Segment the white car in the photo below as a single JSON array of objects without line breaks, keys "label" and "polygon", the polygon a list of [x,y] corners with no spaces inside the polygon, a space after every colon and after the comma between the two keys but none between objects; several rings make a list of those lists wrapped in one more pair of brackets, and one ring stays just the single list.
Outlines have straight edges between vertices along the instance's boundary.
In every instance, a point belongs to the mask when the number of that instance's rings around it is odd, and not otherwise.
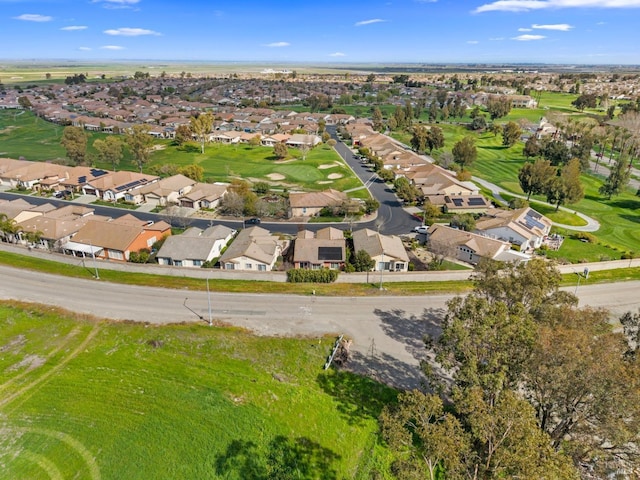
[{"label": "white car", "polygon": [[413,232],[415,233],[422,234],[426,234],[428,229],[428,227],[424,225],[420,225],[413,228]]}]

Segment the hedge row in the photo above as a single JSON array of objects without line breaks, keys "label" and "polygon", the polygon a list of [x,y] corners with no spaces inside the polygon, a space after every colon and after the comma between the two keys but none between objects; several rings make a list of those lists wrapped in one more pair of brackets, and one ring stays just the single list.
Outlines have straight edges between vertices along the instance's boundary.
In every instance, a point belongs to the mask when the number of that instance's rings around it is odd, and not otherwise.
[{"label": "hedge row", "polygon": [[299,269],[291,269],[287,271],[287,281],[291,283],[334,283],[338,276],[338,271],[325,268],[319,270]]}]

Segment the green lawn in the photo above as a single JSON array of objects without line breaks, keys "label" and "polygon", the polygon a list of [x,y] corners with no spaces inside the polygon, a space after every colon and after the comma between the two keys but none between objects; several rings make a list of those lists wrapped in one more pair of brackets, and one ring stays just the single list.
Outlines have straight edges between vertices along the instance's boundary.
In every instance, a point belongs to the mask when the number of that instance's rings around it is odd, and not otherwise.
[{"label": "green lawn", "polygon": [[383,405],[395,399],[395,391],[373,381],[347,373],[321,369],[335,339],[331,338],[288,339],[255,337],[237,329],[189,325],[155,326],[86,320],[45,307],[0,303],[0,392],[0,458],[3,478],[152,479],[232,479],[303,478],[307,479],[370,478],[364,465],[370,465],[377,427],[377,417]]}]

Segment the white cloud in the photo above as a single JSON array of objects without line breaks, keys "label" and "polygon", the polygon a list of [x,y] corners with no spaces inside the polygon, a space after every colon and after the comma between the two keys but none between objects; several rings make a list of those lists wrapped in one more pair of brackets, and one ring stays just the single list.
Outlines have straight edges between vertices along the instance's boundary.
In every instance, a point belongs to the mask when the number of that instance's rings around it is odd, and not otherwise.
[{"label": "white cloud", "polygon": [[50,16],[35,14],[23,14],[16,17],[13,17],[14,19],[19,20],[37,22],[47,22],[52,20],[53,18]]},{"label": "white cloud", "polygon": [[117,9],[132,8],[139,3],[140,0],[93,0],[92,4],[93,3],[103,3],[104,8]]},{"label": "white cloud", "polygon": [[99,48],[102,48],[100,49],[116,51],[119,50],[124,50],[125,48],[121,46],[113,45],[106,45]]},{"label": "white cloud", "polygon": [[533,30],[530,28],[518,28],[518,31],[521,32],[529,32]]},{"label": "white cloud", "polygon": [[274,43],[265,44],[262,46],[273,48],[286,47],[290,46],[290,43],[286,42],[272,42]]},{"label": "white cloud", "polygon": [[560,31],[568,31],[575,27],[568,24],[550,24],[542,25],[538,24],[534,24],[530,27],[533,29],[551,30]]},{"label": "white cloud", "polygon": [[88,28],[87,26],[66,26],[68,27],[63,27],[59,30],[68,31],[77,31],[84,30]]},{"label": "white cloud", "polygon": [[79,47],[78,50],[85,51],[91,51],[92,49],[88,47]]},{"label": "white cloud", "polygon": [[477,40],[470,40],[465,43],[469,44],[474,45],[479,43],[479,41]]},{"label": "white cloud", "polygon": [[473,12],[478,13],[492,11],[501,11],[518,12],[547,9],[576,8],[636,8],[640,7],[640,0],[499,0],[479,6]]},{"label": "white cloud", "polygon": [[515,37],[513,37],[512,40],[523,41],[531,41],[540,40],[546,38],[545,36],[541,35],[531,35],[526,34]]},{"label": "white cloud", "polygon": [[152,30],[137,28],[133,28],[123,27],[125,28],[111,29],[106,30],[102,32],[108,35],[119,36],[136,36],[151,35],[160,36],[161,34]]},{"label": "white cloud", "polygon": [[355,23],[354,25],[357,26],[361,26],[378,23],[385,22],[385,20],[381,19],[371,19],[367,20],[361,21]]},{"label": "white cloud", "polygon": [[340,52],[337,52],[329,54],[329,56],[334,57],[342,57],[347,56],[344,53]]}]

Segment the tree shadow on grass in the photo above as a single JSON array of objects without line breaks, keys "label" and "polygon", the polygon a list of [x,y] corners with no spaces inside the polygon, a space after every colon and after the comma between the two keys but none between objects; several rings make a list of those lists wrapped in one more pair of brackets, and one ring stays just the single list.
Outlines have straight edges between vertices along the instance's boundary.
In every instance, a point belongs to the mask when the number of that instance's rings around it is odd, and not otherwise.
[{"label": "tree shadow on grass", "polygon": [[[377,419],[385,405],[396,398],[397,391],[375,380],[351,371],[331,369],[318,375],[317,382],[320,387],[337,401],[339,411],[350,424],[358,424],[369,419]],[[349,364],[350,366],[355,359],[350,359]]]},{"label": "tree shadow on grass", "polygon": [[226,451],[216,457],[215,466],[216,474],[227,479],[250,480],[260,480],[317,479],[338,480],[337,472],[334,466],[335,462],[341,458],[338,454],[305,437],[290,438],[283,436],[275,436],[265,448],[260,448],[255,442],[242,440],[233,440],[227,447]]}]

